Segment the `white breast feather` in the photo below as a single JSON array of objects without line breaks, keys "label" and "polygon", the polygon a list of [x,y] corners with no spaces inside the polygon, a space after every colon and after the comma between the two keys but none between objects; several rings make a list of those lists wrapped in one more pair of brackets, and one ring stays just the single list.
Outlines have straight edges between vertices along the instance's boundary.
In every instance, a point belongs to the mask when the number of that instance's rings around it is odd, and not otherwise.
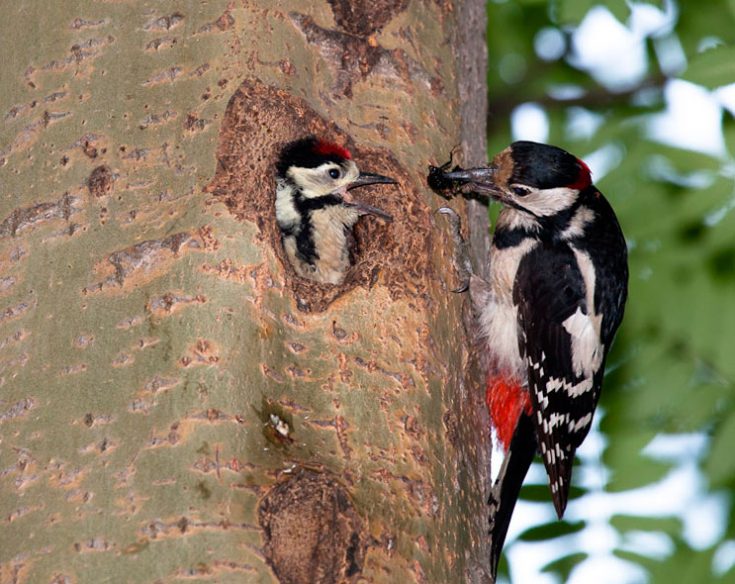
[{"label": "white breast feather", "polygon": [[292,196],[292,187],[283,181],[279,180],[277,186],[275,209],[276,209],[276,216],[278,223],[282,226],[289,226],[300,222],[300,216],[294,204]]},{"label": "white breast feather", "polygon": [[518,342],[518,317],[517,308],[513,303],[512,294],[515,276],[521,259],[538,243],[534,240],[528,238],[518,246],[504,249],[493,248],[492,253],[489,300],[481,312],[479,319],[481,335],[487,339],[488,349],[492,355],[495,366],[505,373],[511,375],[522,382],[526,382],[526,371],[525,364],[521,358]]}]

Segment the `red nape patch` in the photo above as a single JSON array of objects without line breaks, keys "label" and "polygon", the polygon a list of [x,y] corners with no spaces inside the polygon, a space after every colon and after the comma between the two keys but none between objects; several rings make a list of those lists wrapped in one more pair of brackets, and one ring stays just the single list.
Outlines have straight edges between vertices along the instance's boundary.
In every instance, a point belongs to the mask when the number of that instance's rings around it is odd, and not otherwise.
[{"label": "red nape patch", "polygon": [[577,162],[580,168],[577,180],[573,183],[566,186],[569,188],[579,190],[583,190],[592,184],[591,176],[591,172],[587,164],[581,159],[577,159]]},{"label": "red nape patch", "polygon": [[320,140],[315,143],[313,151],[317,154],[325,156],[336,156],[345,159],[351,159],[351,153],[345,148],[339,145]]},{"label": "red nape patch", "polygon": [[520,415],[522,411],[528,415],[532,414],[530,395],[515,381],[499,376],[488,376],[486,390],[486,402],[491,420],[505,451],[508,449]]}]

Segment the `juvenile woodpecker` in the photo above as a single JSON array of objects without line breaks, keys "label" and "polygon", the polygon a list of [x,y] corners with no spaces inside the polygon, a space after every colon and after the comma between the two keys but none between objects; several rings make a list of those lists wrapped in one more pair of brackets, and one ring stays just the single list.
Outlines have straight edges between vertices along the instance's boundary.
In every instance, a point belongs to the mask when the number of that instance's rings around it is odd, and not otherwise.
[{"label": "juvenile woodpecker", "polygon": [[[624,312],[628,281],[627,250],[623,234],[611,206],[593,183],[586,163],[558,147],[520,140],[498,154],[487,168],[462,169],[430,168],[429,184],[442,189],[454,184],[459,191],[502,203],[491,245],[489,282],[472,274],[467,257],[460,259],[468,278],[461,289],[469,288],[488,365],[486,396],[495,438],[506,453],[490,502],[495,508],[491,537],[491,567],[494,575],[521,484],[538,449],[549,478],[551,495],[559,519],[567,504],[575,452],[588,434],[601,389],[606,357]],[[452,216],[456,235],[459,241],[458,218],[449,208],[444,211]]]},{"label": "juvenile woodpecker", "polygon": [[389,221],[392,217],[380,209],[352,199],[348,193],[351,189],[377,183],[396,184],[395,180],[385,176],[359,171],[347,148],[310,137],[287,144],[282,150],[277,165],[275,210],[285,252],[297,275],[322,283],[341,284],[352,262],[354,241],[352,229],[362,214],[372,214]]}]

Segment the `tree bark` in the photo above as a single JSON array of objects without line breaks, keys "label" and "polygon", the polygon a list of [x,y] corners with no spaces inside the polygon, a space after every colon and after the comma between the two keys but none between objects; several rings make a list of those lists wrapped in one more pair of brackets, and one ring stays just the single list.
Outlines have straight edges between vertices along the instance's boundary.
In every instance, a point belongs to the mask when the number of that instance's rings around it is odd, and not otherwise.
[{"label": "tree bark", "polygon": [[[264,0],[158,3],[135,0],[40,2],[21,0],[3,7],[0,154],[0,466],[0,582],[438,582],[487,582],[487,419],[460,317],[464,299],[449,292],[454,283],[451,237],[434,210],[445,203],[425,186],[426,165],[439,162],[461,141],[468,159],[484,161],[484,98],[483,47],[482,1],[400,0],[297,2]],[[320,285],[297,277],[284,258],[274,220],[274,162],[281,145],[313,132],[348,146],[360,168],[399,178],[399,188],[366,188],[366,197],[395,217],[390,225],[366,218],[358,224],[356,265],[342,286]],[[475,211],[475,234],[484,229]]]}]

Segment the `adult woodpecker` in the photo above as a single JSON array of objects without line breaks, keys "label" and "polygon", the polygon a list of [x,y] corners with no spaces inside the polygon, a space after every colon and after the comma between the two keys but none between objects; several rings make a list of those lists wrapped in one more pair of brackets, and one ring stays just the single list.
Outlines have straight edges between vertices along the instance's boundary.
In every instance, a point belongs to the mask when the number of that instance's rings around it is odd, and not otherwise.
[{"label": "adult woodpecker", "polygon": [[396,184],[395,180],[385,176],[360,171],[346,148],[311,136],[288,144],[281,151],[277,166],[275,210],[285,252],[297,275],[322,283],[341,284],[352,262],[354,241],[352,229],[361,215],[371,214],[391,221],[391,216],[380,209],[351,199],[348,190],[376,183]]},{"label": "adult woodpecker", "polygon": [[[587,164],[558,147],[520,140],[498,154],[489,167],[464,170],[430,167],[429,185],[440,190],[453,186],[460,192],[502,202],[492,241],[488,283],[472,273],[467,257],[460,258],[468,277],[461,290],[469,288],[478,321],[478,330],[488,366],[486,397],[495,436],[506,455],[489,503],[495,507],[491,546],[491,567],[494,576],[519,490],[536,452],[540,449],[557,515],[561,519],[567,503],[575,452],[588,433],[600,393],[606,357],[624,312],[628,277],[626,241],[610,204],[593,184]],[[458,216],[450,209],[441,210],[452,216],[456,236],[460,242]]]}]

